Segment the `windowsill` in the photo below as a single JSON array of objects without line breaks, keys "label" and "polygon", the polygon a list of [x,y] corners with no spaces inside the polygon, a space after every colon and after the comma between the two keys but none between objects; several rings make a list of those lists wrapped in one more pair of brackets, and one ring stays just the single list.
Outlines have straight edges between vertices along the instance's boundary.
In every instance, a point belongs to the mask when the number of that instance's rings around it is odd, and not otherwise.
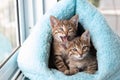
[{"label": "windowsill", "polygon": [[17,62],[17,58],[19,51],[17,48],[17,52],[16,50],[15,54],[13,54],[9,60],[5,62],[4,67],[3,65],[0,69],[2,69],[0,71],[0,75],[2,75],[0,78],[0,80],[10,80],[10,79],[14,74],[14,73],[17,69],[18,67]]},{"label": "windowsill", "polygon": [[1,63],[0,64],[0,68],[2,68],[6,63],[16,52],[17,51],[19,50],[20,46],[18,47],[14,50],[12,51],[10,56],[9,56]]}]

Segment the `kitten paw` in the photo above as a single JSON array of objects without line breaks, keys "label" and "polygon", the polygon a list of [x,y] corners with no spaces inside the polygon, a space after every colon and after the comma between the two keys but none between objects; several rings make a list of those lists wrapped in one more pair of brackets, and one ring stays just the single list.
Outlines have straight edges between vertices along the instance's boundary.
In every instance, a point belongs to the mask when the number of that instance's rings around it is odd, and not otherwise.
[{"label": "kitten paw", "polygon": [[69,75],[70,73],[70,71],[69,70],[65,70],[64,73],[65,75]]},{"label": "kitten paw", "polygon": [[70,70],[70,75],[73,75],[79,72],[79,69],[75,68]]},{"label": "kitten paw", "polygon": [[69,70],[65,70],[64,73],[66,75],[73,75],[79,72],[79,70],[77,69],[73,69]]}]

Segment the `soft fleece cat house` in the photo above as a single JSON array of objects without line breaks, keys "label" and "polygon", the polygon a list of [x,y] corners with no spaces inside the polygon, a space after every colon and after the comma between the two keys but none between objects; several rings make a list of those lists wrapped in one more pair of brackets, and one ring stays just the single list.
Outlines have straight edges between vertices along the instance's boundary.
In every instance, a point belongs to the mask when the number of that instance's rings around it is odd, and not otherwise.
[{"label": "soft fleece cat house", "polygon": [[[58,3],[49,11],[40,19],[42,20],[38,22],[30,35],[24,43],[21,48],[18,57],[18,65],[21,70],[24,74],[24,75],[32,80],[120,80],[120,38],[112,31],[102,15],[97,10],[97,9],[90,4],[89,4],[87,0],[63,0]],[[98,71],[94,74],[89,74],[82,72],[78,72],[80,73],[71,76],[67,76],[60,72],[54,69],[49,69],[48,66],[48,62],[50,50],[51,38],[51,30],[49,18],[51,14],[59,18],[60,19],[67,19],[71,18],[71,17],[76,14],[80,15],[79,16],[79,21],[85,29],[89,30],[93,44],[97,51],[98,69]]]}]

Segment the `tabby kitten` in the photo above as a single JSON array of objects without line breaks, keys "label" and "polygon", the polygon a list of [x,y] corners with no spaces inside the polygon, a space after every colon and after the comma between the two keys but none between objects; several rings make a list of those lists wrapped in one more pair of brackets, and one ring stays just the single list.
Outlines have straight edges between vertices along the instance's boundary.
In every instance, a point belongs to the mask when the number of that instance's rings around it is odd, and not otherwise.
[{"label": "tabby kitten", "polygon": [[78,37],[68,43],[68,48],[66,49],[67,51],[67,58],[66,62],[68,65],[69,69],[66,73],[66,74],[71,75],[76,73],[80,71],[82,71],[93,74],[94,73],[96,72],[97,68],[97,61],[95,56],[90,55],[90,35],[88,31],[87,30],[80,36],[82,37]]},{"label": "tabby kitten", "polygon": [[66,42],[72,40],[76,35],[78,23],[78,15],[73,16],[70,20],[59,20],[55,17],[54,16],[50,16],[50,21],[52,29],[53,43],[53,57],[51,57],[55,60],[53,60],[56,68],[61,71],[65,73],[67,72],[65,71],[69,69],[68,68],[66,65],[65,60],[64,60],[66,56],[65,57]]}]

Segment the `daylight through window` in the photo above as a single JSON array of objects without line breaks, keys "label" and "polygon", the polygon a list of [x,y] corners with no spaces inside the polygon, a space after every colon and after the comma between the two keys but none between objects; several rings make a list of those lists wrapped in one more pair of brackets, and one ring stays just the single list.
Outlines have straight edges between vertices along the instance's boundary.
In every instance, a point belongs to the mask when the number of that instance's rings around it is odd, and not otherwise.
[{"label": "daylight through window", "polygon": [[12,51],[19,45],[18,36],[18,28],[17,17],[17,13],[16,0],[0,0],[0,64],[7,58],[10,56]]}]

